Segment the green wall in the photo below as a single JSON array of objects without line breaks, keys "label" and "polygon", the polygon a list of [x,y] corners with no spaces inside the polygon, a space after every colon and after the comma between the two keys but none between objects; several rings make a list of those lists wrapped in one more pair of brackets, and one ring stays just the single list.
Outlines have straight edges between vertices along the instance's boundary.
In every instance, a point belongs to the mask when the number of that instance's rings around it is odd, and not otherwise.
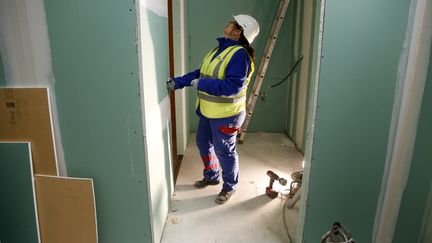
[{"label": "green wall", "polygon": [[409,177],[407,185],[404,191],[404,195],[402,200],[393,242],[395,243],[416,242],[424,242],[420,240],[421,234],[421,229],[423,217],[426,212],[428,198],[430,191],[430,187],[432,180],[432,150],[431,152],[432,144],[432,114],[430,111],[430,106],[432,103],[432,55],[430,55],[428,75],[424,92],[421,111],[419,119],[412,163]]},{"label": "green wall", "polygon": [[1,197],[0,204],[0,213],[1,217],[0,224],[0,242],[14,242],[39,243],[39,235],[35,210],[35,204],[33,178],[30,143],[6,143],[0,142],[0,193]]},{"label": "green wall", "polygon": [[169,208],[170,201],[173,190],[173,183],[171,147],[171,135],[170,102],[166,86],[166,81],[169,75],[168,44],[168,20],[165,13],[150,9],[140,6],[140,23],[141,59],[143,78],[143,87],[144,93],[143,100],[144,104],[145,128],[146,154],[151,203],[153,230],[154,241],[158,243],[162,235]]},{"label": "green wall", "polygon": [[[256,52],[255,64],[257,70],[263,54],[268,36],[280,1],[238,0],[234,1],[226,0],[215,1],[187,0],[188,13],[201,13],[205,12],[205,19],[202,14],[189,14],[187,21],[189,32],[189,71],[195,70],[201,66],[203,57],[214,47],[218,44],[216,38],[223,36],[223,30],[227,23],[232,19],[232,15],[243,13],[252,15],[260,23],[260,33],[252,45]],[[287,82],[271,90],[269,86],[278,82],[286,76],[291,65],[289,58],[291,55],[291,45],[290,32],[292,17],[286,16],[277,41],[261,91],[267,94],[265,101],[258,99],[248,131],[282,132],[285,131],[285,125],[287,105]],[[195,92],[189,92],[190,106],[190,127],[192,131],[196,131],[197,123],[198,119],[195,113]],[[252,90],[253,85],[254,76],[248,90]]]},{"label": "green wall", "polygon": [[4,70],[4,66],[0,55],[0,87],[5,87],[6,85],[6,79]]},{"label": "green wall", "polygon": [[45,4],[51,49],[53,70],[56,82],[55,87],[63,147],[69,176],[94,178],[99,241],[104,243],[115,242],[151,242],[151,235],[143,134],[139,78],[138,57],[136,45],[136,37],[137,19],[134,1],[98,0],[89,1],[83,0],[67,1],[45,0]]},{"label": "green wall", "polygon": [[304,231],[304,242],[317,242],[335,221],[340,221],[352,230],[356,242],[371,242],[376,208],[386,156],[388,134],[393,104],[398,64],[406,31],[410,0],[385,0],[381,1],[369,0],[360,1],[348,0],[327,0],[325,8],[324,32],[315,128]]}]

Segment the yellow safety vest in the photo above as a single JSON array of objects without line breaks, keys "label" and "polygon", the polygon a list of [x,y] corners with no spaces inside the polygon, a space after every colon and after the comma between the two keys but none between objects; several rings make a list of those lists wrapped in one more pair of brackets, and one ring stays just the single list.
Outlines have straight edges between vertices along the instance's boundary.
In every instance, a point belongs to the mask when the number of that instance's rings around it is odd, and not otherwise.
[{"label": "yellow safety vest", "polygon": [[[232,96],[215,96],[199,90],[196,101],[196,108],[200,107],[201,114],[208,118],[224,118],[233,116],[246,109],[246,97],[247,87],[250,81],[250,79],[254,70],[254,64],[252,59],[250,57],[250,70],[243,89],[237,94]],[[225,72],[227,64],[228,64],[235,52],[243,48],[242,46],[235,45],[227,48],[212,60],[211,60],[215,53],[217,52],[218,48],[214,49],[207,54],[204,59],[200,71],[200,78],[209,78],[221,80],[225,79]]]}]

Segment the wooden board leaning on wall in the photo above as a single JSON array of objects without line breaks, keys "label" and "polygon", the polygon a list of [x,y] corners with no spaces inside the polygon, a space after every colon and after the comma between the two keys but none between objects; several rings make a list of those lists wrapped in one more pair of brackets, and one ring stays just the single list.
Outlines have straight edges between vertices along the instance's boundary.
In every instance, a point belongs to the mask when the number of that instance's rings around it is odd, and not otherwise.
[{"label": "wooden board leaning on wall", "polygon": [[59,177],[51,176],[35,175],[35,185],[37,193],[37,200],[39,219],[41,238],[42,242],[81,243],[95,243],[98,241],[97,236],[96,213],[94,196],[93,179]]},{"label": "wooden board leaning on wall", "polygon": [[47,88],[0,88],[0,141],[7,142],[26,141],[31,142],[34,173],[48,175],[58,175],[55,152],[49,100]]}]

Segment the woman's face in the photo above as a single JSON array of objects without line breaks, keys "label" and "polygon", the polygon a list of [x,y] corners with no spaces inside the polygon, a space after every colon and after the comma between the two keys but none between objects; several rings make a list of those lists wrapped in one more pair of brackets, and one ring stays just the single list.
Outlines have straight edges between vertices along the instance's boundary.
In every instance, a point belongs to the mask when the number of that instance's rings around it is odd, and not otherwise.
[{"label": "woman's face", "polygon": [[240,30],[236,28],[236,22],[234,21],[230,21],[226,26],[224,30],[224,36],[231,39],[239,41],[241,32]]}]

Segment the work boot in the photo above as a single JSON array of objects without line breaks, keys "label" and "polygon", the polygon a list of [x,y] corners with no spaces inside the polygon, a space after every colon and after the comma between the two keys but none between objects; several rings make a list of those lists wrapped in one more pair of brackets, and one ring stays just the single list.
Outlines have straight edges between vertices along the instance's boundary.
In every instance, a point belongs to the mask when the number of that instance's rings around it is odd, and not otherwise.
[{"label": "work boot", "polygon": [[226,191],[222,190],[218,195],[215,200],[216,203],[219,204],[223,204],[227,202],[232,196],[235,192],[235,190],[230,191]]},{"label": "work boot", "polygon": [[212,181],[208,181],[206,178],[201,179],[203,180],[197,181],[195,182],[194,185],[196,188],[201,189],[206,187],[210,185],[217,185],[221,182],[218,180]]}]

